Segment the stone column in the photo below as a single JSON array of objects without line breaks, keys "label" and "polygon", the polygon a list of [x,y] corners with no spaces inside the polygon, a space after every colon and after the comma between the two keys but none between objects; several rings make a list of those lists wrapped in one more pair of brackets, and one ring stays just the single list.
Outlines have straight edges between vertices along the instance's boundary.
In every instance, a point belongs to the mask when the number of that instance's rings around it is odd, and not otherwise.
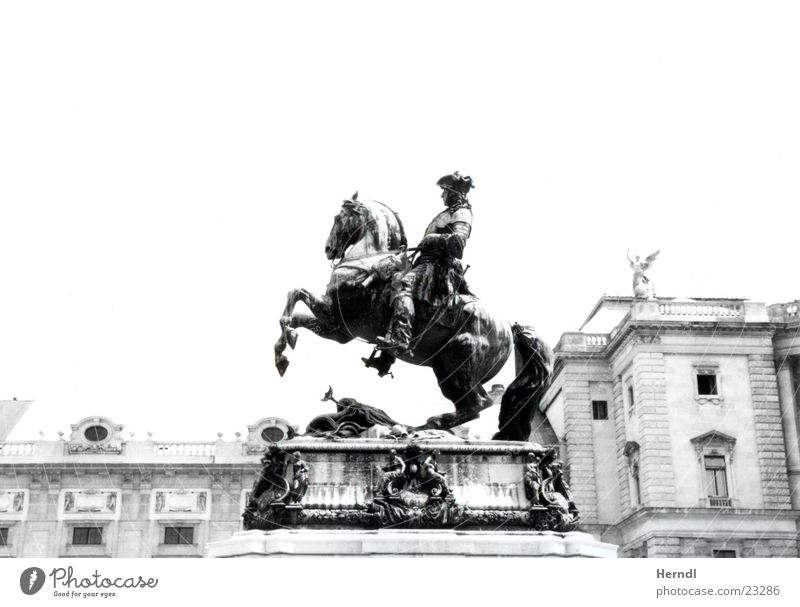
[{"label": "stone column", "polygon": [[786,458],[789,475],[789,483],[792,508],[800,510],[800,443],[798,442],[797,423],[795,412],[795,402],[792,369],[788,359],[781,364],[779,361],[777,377],[782,422],[786,452]]}]

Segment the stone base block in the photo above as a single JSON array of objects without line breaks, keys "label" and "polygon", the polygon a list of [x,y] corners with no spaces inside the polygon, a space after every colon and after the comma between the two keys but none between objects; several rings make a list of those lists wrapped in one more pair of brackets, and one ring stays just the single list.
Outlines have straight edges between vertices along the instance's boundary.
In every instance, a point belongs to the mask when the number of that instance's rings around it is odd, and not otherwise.
[{"label": "stone base block", "polygon": [[270,531],[256,530],[237,532],[230,539],[207,544],[207,556],[214,558],[285,556],[504,556],[616,558],[618,546],[597,541],[592,535],[583,532],[491,531],[431,530],[304,530],[283,529]]}]

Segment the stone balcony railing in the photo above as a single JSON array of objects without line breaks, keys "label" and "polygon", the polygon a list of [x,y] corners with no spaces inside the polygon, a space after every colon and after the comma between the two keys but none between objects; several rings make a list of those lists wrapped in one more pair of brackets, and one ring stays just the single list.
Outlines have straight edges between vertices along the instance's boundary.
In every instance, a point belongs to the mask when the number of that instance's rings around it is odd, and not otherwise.
[{"label": "stone balcony railing", "polygon": [[556,347],[556,351],[585,352],[602,352],[609,342],[609,334],[587,333],[566,333],[562,335],[561,339]]},{"label": "stone balcony railing", "polygon": [[658,304],[658,311],[661,316],[666,317],[686,317],[690,316],[694,317],[729,318],[740,318],[743,314],[743,305],[738,302],[733,303],[695,302],[666,302]]},{"label": "stone balcony railing", "polygon": [[0,442],[0,456],[7,456],[36,455],[36,442]]},{"label": "stone balcony railing", "polygon": [[770,322],[766,306],[762,303],[749,301],[742,299],[669,299],[665,298],[653,300],[636,300],[632,303],[630,313],[626,318],[632,321],[661,322],[672,322],[761,323]]},{"label": "stone balcony railing", "polygon": [[211,457],[215,455],[216,444],[213,442],[157,442],[153,444],[153,453],[157,456],[188,456]]}]

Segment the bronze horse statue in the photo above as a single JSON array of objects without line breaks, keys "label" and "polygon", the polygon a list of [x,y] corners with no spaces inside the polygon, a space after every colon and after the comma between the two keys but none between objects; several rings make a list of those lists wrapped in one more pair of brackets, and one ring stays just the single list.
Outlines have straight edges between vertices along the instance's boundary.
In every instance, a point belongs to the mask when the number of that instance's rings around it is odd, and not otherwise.
[{"label": "bronze horse statue", "polygon": [[[528,440],[532,416],[545,390],[552,368],[552,355],[548,347],[529,329],[507,323],[497,318],[474,296],[459,294],[447,309],[434,309],[424,304],[418,305],[409,355],[399,355],[401,361],[433,368],[442,394],[454,404],[456,411],[429,418],[419,429],[448,429],[477,418],[482,410],[494,404],[482,385],[498,374],[516,346],[519,373],[502,397],[496,440]],[[281,334],[275,346],[275,364],[282,377],[290,363],[284,354],[286,346],[295,347],[298,328],[305,328],[324,338],[344,344],[358,337],[374,345],[377,337],[384,334],[391,315],[390,302],[392,284],[410,265],[404,228],[397,214],[384,204],[374,201],[359,201],[354,198],[345,202],[336,216],[324,251],[334,268],[325,294],[321,296],[303,288],[293,289],[288,293],[286,305],[280,320]],[[377,361],[374,356],[363,361],[384,375],[395,357],[385,351]],[[313,314],[293,312],[297,301],[302,301]]]}]

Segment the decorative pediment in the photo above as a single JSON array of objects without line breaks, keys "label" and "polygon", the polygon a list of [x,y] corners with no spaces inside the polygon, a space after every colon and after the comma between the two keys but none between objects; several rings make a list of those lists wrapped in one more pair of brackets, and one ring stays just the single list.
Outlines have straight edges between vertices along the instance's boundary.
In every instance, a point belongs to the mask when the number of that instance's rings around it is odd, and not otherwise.
[{"label": "decorative pediment", "polygon": [[736,442],[735,438],[716,430],[712,430],[689,440],[695,445],[700,444],[705,447],[715,443],[734,446]]},{"label": "decorative pediment", "polygon": [[726,453],[732,457],[733,452],[736,444],[736,438],[730,436],[717,430],[710,431],[690,439],[699,457],[704,454],[710,454],[717,453],[722,454]]}]

